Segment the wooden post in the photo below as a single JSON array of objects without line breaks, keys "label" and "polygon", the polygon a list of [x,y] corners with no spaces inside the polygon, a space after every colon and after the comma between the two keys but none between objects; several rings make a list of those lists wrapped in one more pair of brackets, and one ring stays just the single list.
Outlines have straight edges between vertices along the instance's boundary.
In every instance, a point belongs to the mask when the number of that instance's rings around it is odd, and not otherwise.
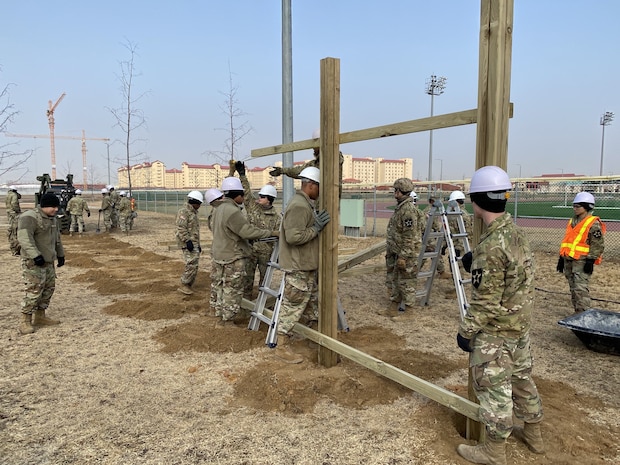
[{"label": "wooden post", "polygon": [[[339,170],[340,72],[340,60],[333,58],[323,58],[321,62],[320,141],[320,173],[321,179],[320,186],[319,209],[325,209],[329,212],[331,220],[320,234],[320,250],[318,278],[319,282],[319,332],[335,339],[337,335],[338,316],[337,309],[338,253],[339,207],[339,185],[340,181]],[[337,364],[337,353],[320,345],[318,356],[319,363],[328,368]]]},{"label": "wooden post", "polygon": [[[475,169],[490,165],[495,165],[507,170],[508,126],[511,110],[510,101],[510,89],[513,13],[514,7],[513,0],[481,0],[478,101],[476,156]],[[467,438],[477,438],[484,441],[485,431],[480,424],[468,419],[466,430]],[[483,230],[483,222],[479,219],[475,219],[472,243],[477,244]],[[476,400],[472,387],[471,371],[470,371],[468,391],[471,400]]]}]

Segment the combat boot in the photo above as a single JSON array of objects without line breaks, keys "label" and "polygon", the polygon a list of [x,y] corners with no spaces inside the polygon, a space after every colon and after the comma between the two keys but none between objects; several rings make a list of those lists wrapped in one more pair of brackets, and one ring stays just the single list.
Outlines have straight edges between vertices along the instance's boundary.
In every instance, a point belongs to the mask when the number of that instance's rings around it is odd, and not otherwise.
[{"label": "combat boot", "polygon": [[193,292],[191,288],[188,284],[182,284],[177,290],[182,293],[186,295],[192,295],[193,293]]},{"label": "combat boot", "polygon": [[462,444],[457,447],[457,453],[470,462],[478,464],[493,465],[507,465],[506,453],[505,450],[506,444],[505,440],[493,441],[487,438],[486,441],[475,446],[470,446]]},{"label": "combat boot", "polygon": [[22,314],[22,321],[19,327],[19,332],[22,334],[30,334],[34,333],[35,330],[33,326],[31,321],[32,319],[32,315],[30,314]]},{"label": "combat boot", "polygon": [[541,432],[540,423],[524,423],[524,428],[516,427],[513,430],[513,436],[523,442],[531,452],[538,454],[543,454],[545,451]]},{"label": "combat boot", "polygon": [[54,320],[45,316],[45,310],[39,309],[34,312],[33,325],[38,326],[45,326],[56,325],[60,324],[60,320]]},{"label": "combat boot", "polygon": [[303,357],[300,355],[295,353],[290,349],[291,337],[287,335],[278,335],[278,343],[274,349],[273,347],[273,355],[275,358],[288,364],[298,364],[303,362]]}]

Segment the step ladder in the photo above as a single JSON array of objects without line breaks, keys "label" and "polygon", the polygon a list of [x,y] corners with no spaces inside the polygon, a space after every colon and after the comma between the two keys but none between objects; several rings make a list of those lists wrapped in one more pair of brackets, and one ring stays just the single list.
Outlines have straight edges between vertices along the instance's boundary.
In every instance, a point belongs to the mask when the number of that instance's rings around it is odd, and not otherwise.
[{"label": "step ladder", "polygon": [[[426,280],[424,288],[416,293],[416,296],[421,298],[421,305],[428,305],[433,282],[441,255],[441,251],[445,247],[448,257],[459,304],[459,311],[463,317],[469,306],[464,288],[465,284],[471,283],[471,279],[463,279],[458,262],[463,258],[455,254],[454,239],[462,239],[464,248],[463,255],[471,250],[462,212],[457,202],[450,203],[450,211],[446,211],[441,201],[436,200],[430,212],[423,237],[421,252],[418,258],[418,270],[422,267],[425,260],[431,259],[429,270],[425,271],[419,271],[417,277]],[[451,232],[449,218],[455,218],[458,228],[458,232]],[[441,226],[440,231],[433,231],[433,223],[438,216]],[[428,245],[434,245],[434,251],[427,252]]]},{"label": "step ladder", "polygon": [[[259,287],[259,293],[254,308],[251,312],[251,317],[248,326],[249,330],[258,331],[261,322],[265,323],[268,328],[265,344],[271,348],[277,347],[277,327],[282,301],[284,297],[285,281],[285,273],[278,264],[279,254],[279,241],[274,238],[275,244],[270,259],[267,264],[267,267],[263,281]],[[338,296],[338,329],[348,332],[350,330],[345,317],[345,312],[342,307],[340,299]],[[282,271],[281,281],[277,289],[271,289],[274,272],[277,270]],[[270,317],[264,313],[269,297],[275,297],[275,302]]]}]

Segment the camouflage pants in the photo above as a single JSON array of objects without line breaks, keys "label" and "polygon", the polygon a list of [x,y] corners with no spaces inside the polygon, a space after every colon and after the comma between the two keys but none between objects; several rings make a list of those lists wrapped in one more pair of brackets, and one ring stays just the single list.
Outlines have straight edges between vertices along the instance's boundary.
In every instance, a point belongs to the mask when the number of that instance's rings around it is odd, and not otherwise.
[{"label": "camouflage pants", "polygon": [[231,320],[241,312],[241,302],[243,295],[243,288],[245,281],[246,259],[242,258],[228,264],[214,264],[218,268],[216,275],[220,277],[216,287],[216,313],[219,311],[223,320]]},{"label": "camouflage pants", "polygon": [[[437,268],[437,272],[442,273],[445,271],[445,265],[443,259],[443,255],[442,257],[441,252],[438,257]],[[435,250],[435,245],[433,245],[429,244],[426,248],[426,252],[434,252]]]},{"label": "camouflage pants", "polygon": [[472,387],[480,404],[481,420],[486,427],[487,433],[492,440],[502,440],[511,435],[513,424],[513,413],[519,419],[529,423],[541,422],[543,415],[542,404],[535,384],[532,378],[532,362],[529,333],[518,339],[506,339],[479,332],[473,341],[473,351],[470,355],[470,365],[472,373]]},{"label": "camouflage pants", "polygon": [[254,252],[247,260],[246,267],[246,274],[244,286],[244,297],[251,300],[254,284],[256,268],[258,267],[260,276],[259,284],[262,285],[270,258],[271,258],[271,253],[267,254],[262,254]]},{"label": "camouflage pants", "polygon": [[386,254],[386,285],[391,292],[390,297],[391,301],[396,302],[404,302],[405,305],[411,307],[415,306],[416,296],[417,274],[418,270],[417,265],[417,257],[406,260],[406,265],[405,269],[399,269],[396,265],[397,255],[393,254]]},{"label": "camouflage pants", "polygon": [[293,271],[285,273],[285,283],[284,294],[280,311],[278,326],[278,333],[283,334],[290,334],[295,323],[300,321],[305,324],[311,321],[318,321],[318,292],[317,271]]},{"label": "camouflage pants", "polygon": [[117,209],[116,208],[112,208],[110,212],[111,227],[115,228],[119,226],[119,213]]},{"label": "camouflage pants", "polygon": [[78,231],[76,232],[82,233],[84,230],[84,224],[83,215],[81,214],[77,215],[75,214],[71,214],[71,222],[70,231],[73,232]]},{"label": "camouflage pants", "polygon": [[7,234],[8,240],[11,252],[15,255],[19,254],[21,248],[18,241],[17,237],[18,219],[18,214],[12,211],[8,211],[7,216],[8,223]]},{"label": "camouflage pants", "polygon": [[121,232],[126,232],[130,230],[131,216],[131,212],[126,212],[122,213],[119,213],[119,217],[118,221],[120,228]]},{"label": "camouflage pants", "polygon": [[221,294],[223,275],[224,265],[222,265],[212,262],[211,269],[211,286],[209,303],[214,315],[220,317],[222,316],[221,298]]},{"label": "camouflage pants", "polygon": [[112,209],[108,208],[108,209],[103,210],[104,223],[105,231],[110,231],[112,227]]},{"label": "camouflage pants", "polygon": [[575,312],[582,312],[592,307],[589,292],[589,283],[591,275],[584,272],[583,268],[585,264],[585,260],[575,260],[564,258],[564,274],[569,284],[572,304]]},{"label": "camouflage pants", "polygon": [[21,312],[25,314],[30,314],[39,309],[44,310],[48,308],[50,301],[55,290],[55,281],[56,277],[54,265],[50,263],[40,267],[34,264],[33,260],[29,259],[22,259],[22,273],[25,285],[25,296],[21,305]]},{"label": "camouflage pants", "polygon": [[196,247],[194,250],[190,252],[186,249],[182,249],[184,262],[185,262],[185,268],[183,273],[181,277],[181,283],[185,285],[192,286],[194,283],[198,272],[199,264],[200,253]]}]

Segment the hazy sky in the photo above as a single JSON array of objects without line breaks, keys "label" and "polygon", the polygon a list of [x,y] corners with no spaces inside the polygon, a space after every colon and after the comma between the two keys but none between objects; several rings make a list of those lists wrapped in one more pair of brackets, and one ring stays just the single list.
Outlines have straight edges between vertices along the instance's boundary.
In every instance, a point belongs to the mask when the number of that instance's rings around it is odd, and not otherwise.
[{"label": "hazy sky", "polygon": [[[21,0],[4,3],[0,31],[0,85],[10,84],[11,102],[20,113],[7,132],[48,135],[47,103],[67,94],[55,111],[56,135],[98,137],[123,138],[108,108],[121,107],[120,62],[130,58],[124,43],[136,43],[134,95],[145,94],[138,105],[147,119],[147,128],[134,134],[145,143],[135,145],[150,161],[161,160],[170,168],[180,168],[181,161],[206,165],[217,161],[204,153],[224,150],[228,120],[222,110],[232,77],[238,108],[247,115],[237,120],[254,128],[237,147],[242,154],[281,142],[281,0],[123,1],[90,2],[67,0],[59,2]],[[476,108],[477,98],[480,2],[472,0],[417,1],[413,0],[292,0],[294,140],[308,139],[319,125],[320,60],[328,56],[341,59],[341,128],[343,132],[425,117],[430,115],[430,96],[425,94],[425,82],[431,74],[448,77],[445,93],[434,100],[435,115]],[[511,176],[534,176],[549,172],[599,175],[602,129],[599,120],[604,111],[620,111],[620,40],[616,31],[620,7],[618,0],[515,0],[511,94],[515,114],[510,123],[508,170]],[[433,170],[435,179],[461,179],[472,174],[475,154],[475,126],[434,131]],[[429,136],[427,132],[341,146],[342,151],[356,157],[413,158],[413,177],[425,180],[428,174]],[[16,139],[0,136],[0,145],[18,141],[20,149],[36,149],[28,177],[52,170],[48,139]],[[81,182],[82,161],[80,140],[55,142],[59,178],[70,168]],[[604,174],[620,173],[620,119],[605,128]],[[89,140],[87,166],[101,182],[107,181],[106,144]],[[110,146],[113,178],[123,152],[119,143]],[[268,166],[280,159],[280,155],[251,160],[249,166]],[[310,151],[296,152],[295,160],[308,159]]]}]

